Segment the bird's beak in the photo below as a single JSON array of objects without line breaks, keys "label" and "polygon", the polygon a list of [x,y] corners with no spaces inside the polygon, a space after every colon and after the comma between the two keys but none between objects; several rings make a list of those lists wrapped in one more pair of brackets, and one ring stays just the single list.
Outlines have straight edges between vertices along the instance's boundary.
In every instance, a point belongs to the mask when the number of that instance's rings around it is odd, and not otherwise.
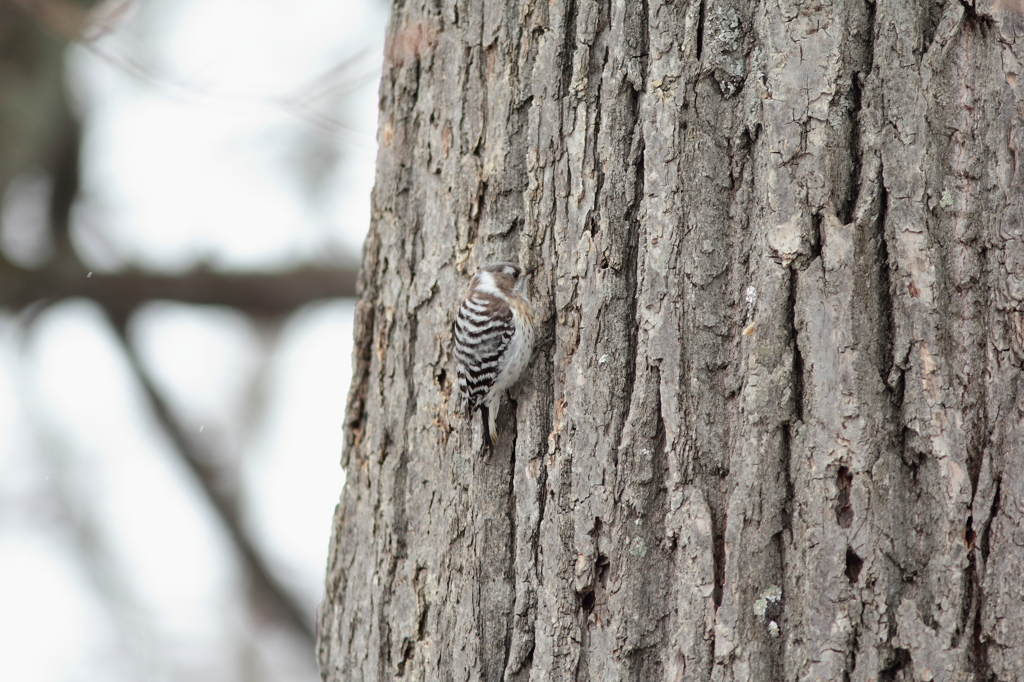
[{"label": "bird's beak", "polygon": [[539,267],[540,266],[535,266],[533,267],[528,269],[524,271],[522,276],[524,277],[529,275],[536,271]]}]

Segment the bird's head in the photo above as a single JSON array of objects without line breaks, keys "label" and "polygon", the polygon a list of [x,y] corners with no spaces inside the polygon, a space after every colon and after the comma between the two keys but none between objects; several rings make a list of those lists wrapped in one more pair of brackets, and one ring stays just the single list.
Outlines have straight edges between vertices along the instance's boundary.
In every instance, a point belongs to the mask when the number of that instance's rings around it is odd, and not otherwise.
[{"label": "bird's head", "polygon": [[493,288],[504,293],[509,293],[525,282],[525,278],[538,268],[534,267],[524,270],[515,264],[504,262],[497,262],[482,266],[474,278],[473,286],[483,292]]}]

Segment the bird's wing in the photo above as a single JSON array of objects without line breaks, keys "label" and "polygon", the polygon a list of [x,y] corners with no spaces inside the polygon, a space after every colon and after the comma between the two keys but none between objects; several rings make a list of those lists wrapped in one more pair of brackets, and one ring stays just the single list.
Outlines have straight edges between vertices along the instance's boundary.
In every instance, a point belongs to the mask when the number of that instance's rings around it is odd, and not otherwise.
[{"label": "bird's wing", "polygon": [[500,297],[478,292],[465,300],[460,308],[454,324],[455,348],[454,354],[458,383],[463,396],[463,406],[468,416],[477,408],[481,399],[487,392],[503,368],[507,349],[515,333],[513,313],[507,301]]}]

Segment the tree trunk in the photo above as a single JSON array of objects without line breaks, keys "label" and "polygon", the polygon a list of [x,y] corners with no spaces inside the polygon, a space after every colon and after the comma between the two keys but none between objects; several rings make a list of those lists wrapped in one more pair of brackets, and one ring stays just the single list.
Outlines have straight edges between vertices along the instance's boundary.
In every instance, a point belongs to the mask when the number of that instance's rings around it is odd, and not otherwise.
[{"label": "tree trunk", "polygon": [[[632,1],[438,0],[432,3],[396,2],[387,37],[372,228],[365,248],[344,461],[348,476],[336,517],[320,624],[320,664],[326,680],[1018,680],[1024,672],[1024,195],[1016,151],[1024,146],[1020,7],[1006,0]],[[528,288],[541,328],[533,363],[500,411],[498,449],[481,458],[479,419],[467,424],[456,413],[451,324],[474,269],[496,259],[541,266]]]}]

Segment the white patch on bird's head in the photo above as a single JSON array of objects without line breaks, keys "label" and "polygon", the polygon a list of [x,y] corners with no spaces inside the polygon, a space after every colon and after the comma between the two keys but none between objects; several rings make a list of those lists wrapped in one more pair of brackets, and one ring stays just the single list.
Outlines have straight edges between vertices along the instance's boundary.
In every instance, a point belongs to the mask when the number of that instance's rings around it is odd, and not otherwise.
[{"label": "white patch on bird's head", "polygon": [[482,269],[474,276],[472,284],[472,289],[479,292],[494,295],[499,295],[502,293],[495,279],[495,275],[489,271]]},{"label": "white patch on bird's head", "polygon": [[472,280],[471,287],[474,291],[495,295],[508,295],[514,291],[520,294],[524,293],[527,276],[536,271],[537,267],[530,268],[525,271],[515,264],[504,262],[494,262],[480,268]]},{"label": "white patch on bird's head", "polygon": [[523,283],[520,279],[522,272],[521,268],[515,264],[504,262],[495,262],[483,266],[474,277],[472,287],[477,291],[494,295],[499,295],[511,293],[518,283]]}]

